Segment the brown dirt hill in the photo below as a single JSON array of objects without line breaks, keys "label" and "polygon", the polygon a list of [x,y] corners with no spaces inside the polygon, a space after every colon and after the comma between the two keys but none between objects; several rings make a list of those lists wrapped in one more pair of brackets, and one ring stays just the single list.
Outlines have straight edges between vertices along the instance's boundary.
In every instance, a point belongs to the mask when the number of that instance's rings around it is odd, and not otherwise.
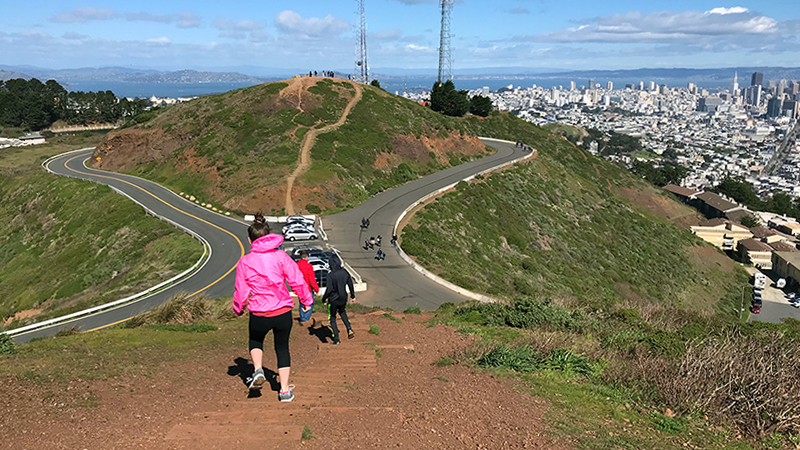
[{"label": "brown dirt hill", "polygon": [[[460,364],[441,367],[436,362],[470,345],[476,336],[463,336],[452,327],[423,323],[433,316],[393,313],[392,319],[380,311],[375,314],[350,314],[356,336],[336,347],[325,343],[302,327],[294,326],[291,337],[292,371],[290,382],[296,386],[294,402],[280,403],[268,382],[258,396],[249,395],[243,380],[253,372],[247,349],[247,317],[223,323],[220,329],[193,338],[192,333],[148,330],[110,330],[43,342],[17,359],[8,359],[0,376],[0,448],[32,448],[253,449],[257,448],[312,449],[475,449],[569,448],[561,439],[550,436],[544,421],[549,402],[533,395],[521,382],[473,370]],[[268,336],[264,362],[268,375],[276,366]],[[160,346],[156,341],[171,338],[157,333],[174,333],[169,345]],[[125,347],[125,351],[108,351],[108,342]],[[7,370],[20,371],[21,375],[2,375]],[[369,333],[371,324],[379,334]],[[326,315],[315,313],[319,321]]]},{"label": "brown dirt hill", "polygon": [[[131,121],[139,124],[109,134],[96,148],[93,163],[99,169],[126,172],[159,182],[175,191],[189,193],[204,202],[210,202],[230,210],[280,212],[288,206],[298,212],[315,212],[352,206],[381,191],[422,175],[487,154],[486,147],[475,137],[459,133],[450,119],[421,106],[371,86],[358,85],[347,80],[311,77],[296,78],[210,96],[144,114]],[[287,183],[292,180],[291,197],[287,196]]]}]

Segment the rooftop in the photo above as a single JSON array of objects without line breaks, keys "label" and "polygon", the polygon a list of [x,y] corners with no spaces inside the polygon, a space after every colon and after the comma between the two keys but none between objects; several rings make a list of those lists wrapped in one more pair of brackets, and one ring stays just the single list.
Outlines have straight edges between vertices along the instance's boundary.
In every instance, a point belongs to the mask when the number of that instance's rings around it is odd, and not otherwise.
[{"label": "rooftop", "polygon": [[772,252],[774,249],[767,244],[760,241],[756,239],[745,239],[738,241],[738,245],[742,246],[749,251],[754,252]]},{"label": "rooftop", "polygon": [[739,205],[733,202],[727,200],[715,193],[711,192],[704,192],[695,196],[704,202],[708,205],[720,211],[727,211],[738,207]]},{"label": "rooftop", "polygon": [[760,239],[776,235],[778,234],[775,231],[770,229],[763,226],[757,226],[750,229],[750,231],[754,236],[756,238]]},{"label": "rooftop", "polygon": [[[769,244],[774,250],[775,252],[782,253],[796,253],[800,254],[800,250],[799,250],[792,244],[784,242],[777,242]],[[798,264],[797,265],[800,269],[800,256],[797,259]]]},{"label": "rooftop", "polygon": [[693,195],[698,194],[700,191],[672,184],[667,185],[662,188],[679,196],[689,197]]}]

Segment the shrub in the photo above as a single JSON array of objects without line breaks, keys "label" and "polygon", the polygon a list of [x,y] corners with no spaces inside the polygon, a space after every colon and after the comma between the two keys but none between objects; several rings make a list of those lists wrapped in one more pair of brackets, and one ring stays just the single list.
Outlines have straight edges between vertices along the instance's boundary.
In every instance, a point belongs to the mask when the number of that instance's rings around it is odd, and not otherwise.
[{"label": "shrub", "polygon": [[11,336],[4,333],[0,333],[0,354],[12,354],[16,353],[16,346]]},{"label": "shrub", "polygon": [[419,307],[414,306],[406,308],[403,312],[405,314],[417,314],[417,315],[421,314],[421,311]]},{"label": "shrub", "polygon": [[308,213],[313,214],[319,214],[323,211],[322,210],[319,206],[312,204],[307,204],[305,208]]},{"label": "shrub", "polygon": [[212,301],[201,295],[187,299],[187,293],[179,293],[162,305],[150,311],[138,315],[125,322],[125,328],[134,328],[146,325],[191,325],[209,319],[227,319],[235,317],[228,302],[218,302]]},{"label": "shrub", "polygon": [[500,368],[522,372],[531,372],[537,370],[541,362],[530,346],[510,347],[502,345],[491,350],[478,360],[478,365],[485,367],[491,367]]},{"label": "shrub", "polygon": [[690,412],[700,410],[722,422],[734,423],[742,432],[753,436],[775,433],[800,434],[800,416],[797,412],[800,401],[800,349],[795,342],[773,335],[773,339],[762,339],[737,332],[691,343],[680,361],[667,366],[660,370],[649,370],[646,375],[656,387],[660,396],[669,403]]},{"label": "shrub", "polygon": [[552,330],[575,330],[581,327],[583,320],[581,312],[571,312],[565,308],[553,305],[549,300],[541,301],[531,297],[524,297],[514,301],[511,306],[494,303],[485,303],[459,308],[455,312],[461,320],[472,323],[493,326],[509,326],[517,328],[533,328],[541,326]]},{"label": "shrub", "polygon": [[380,330],[378,326],[373,324],[370,324],[369,327],[369,333],[373,334],[377,336],[380,335]]},{"label": "shrub", "polygon": [[306,425],[303,430],[301,436],[302,440],[309,440],[313,438],[313,434],[311,428]]},{"label": "shrub", "polygon": [[210,331],[214,331],[218,330],[218,327],[212,325],[206,324],[177,325],[168,324],[158,324],[154,325],[148,325],[147,328],[163,331],[191,332],[204,333]]},{"label": "shrub", "polygon": [[442,367],[449,366],[455,364],[455,360],[453,358],[449,357],[442,357],[436,362],[437,366]]}]

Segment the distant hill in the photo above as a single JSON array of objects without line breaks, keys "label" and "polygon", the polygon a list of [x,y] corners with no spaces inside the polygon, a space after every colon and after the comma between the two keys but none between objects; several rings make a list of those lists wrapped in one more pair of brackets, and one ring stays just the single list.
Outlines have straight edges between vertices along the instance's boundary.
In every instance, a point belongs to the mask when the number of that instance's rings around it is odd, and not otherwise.
[{"label": "distant hill", "polygon": [[0,81],[4,81],[12,79],[23,79],[27,80],[33,77],[26,74],[12,71],[0,70]]},{"label": "distant hill", "polygon": [[100,169],[124,171],[155,180],[179,192],[186,192],[234,211],[276,213],[285,209],[287,180],[295,168],[307,133],[332,125],[342,117],[346,104],[361,90],[361,98],[353,107],[344,123],[336,129],[318,135],[310,148],[310,166],[297,178],[293,188],[294,207],[311,213],[352,207],[381,191],[426,174],[488,154],[486,148],[471,131],[461,130],[466,122],[441,115],[415,103],[371,86],[366,86],[339,79],[298,77],[282,82],[269,83],[198,99],[144,115],[136,119],[141,124],[109,134],[94,152]]},{"label": "distant hill", "polygon": [[117,67],[66,69],[56,70],[33,67],[0,66],[4,71],[13,71],[24,69],[27,78],[35,77],[41,80],[53,79],[64,84],[80,82],[116,82],[139,83],[183,83],[187,84],[202,83],[248,83],[257,84],[265,80],[235,72],[216,72],[189,70],[185,70],[170,72],[151,70],[145,70]]}]

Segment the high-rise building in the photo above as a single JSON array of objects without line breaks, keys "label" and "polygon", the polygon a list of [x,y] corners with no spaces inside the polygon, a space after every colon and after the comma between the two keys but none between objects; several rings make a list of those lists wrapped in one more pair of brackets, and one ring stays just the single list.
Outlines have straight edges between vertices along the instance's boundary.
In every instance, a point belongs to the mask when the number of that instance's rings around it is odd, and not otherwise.
[{"label": "high-rise building", "polygon": [[648,91],[652,92],[656,90],[656,85],[654,81],[650,81],[648,85]]},{"label": "high-rise building", "polygon": [[576,89],[576,85],[574,81],[570,81],[570,90],[573,91]]},{"label": "high-rise building", "polygon": [[660,86],[660,88],[659,92],[664,95],[668,94],[669,92],[669,90],[666,84],[664,84]]},{"label": "high-rise building", "polygon": [[800,115],[799,113],[798,106],[800,103],[796,100],[791,100],[783,102],[782,111],[783,115],[794,118],[796,118]]},{"label": "high-rise building", "polygon": [[799,92],[800,92],[800,81],[791,81],[789,87],[788,86],[789,92],[789,94],[793,96]]},{"label": "high-rise building", "polygon": [[482,89],[482,95],[484,96],[488,96],[490,92],[490,88],[488,86],[484,86]]},{"label": "high-rise building", "polygon": [[594,80],[593,79],[589,79],[587,88],[591,90],[595,88],[594,84]]},{"label": "high-rise building", "polygon": [[763,84],[763,73],[759,72],[755,72],[752,74],[751,81],[751,86],[762,86]]},{"label": "high-rise building", "polygon": [[772,118],[781,116],[782,103],[782,99],[778,97],[774,97],[769,100],[767,106],[767,116]]},{"label": "high-rise building", "polygon": [[639,90],[642,91],[644,90],[644,83],[645,82],[641,81],[639,83]]},{"label": "high-rise building", "polygon": [[607,84],[607,90],[611,91],[612,89],[613,91],[613,83],[612,81],[608,81]]},{"label": "high-rise building", "polygon": [[735,72],[735,75],[733,80],[732,89],[732,93],[734,97],[738,96],[739,89],[738,78],[738,72]]},{"label": "high-rise building", "polygon": [[722,99],[715,97],[703,97],[698,100],[697,107],[697,111],[702,112],[714,112],[722,103]]},{"label": "high-rise building", "polygon": [[757,84],[751,86],[746,89],[746,99],[747,104],[755,106],[760,106],[762,99],[762,86]]}]

